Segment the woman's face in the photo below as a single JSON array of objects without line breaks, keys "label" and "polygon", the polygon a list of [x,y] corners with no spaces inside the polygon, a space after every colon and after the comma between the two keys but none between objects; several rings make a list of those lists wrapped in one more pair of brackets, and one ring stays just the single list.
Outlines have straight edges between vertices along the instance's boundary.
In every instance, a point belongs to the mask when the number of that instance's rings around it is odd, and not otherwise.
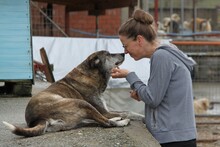
[{"label": "woman's face", "polygon": [[128,54],[135,60],[138,60],[143,58],[150,57],[150,53],[151,54],[148,49],[148,47],[150,47],[148,43],[143,37],[143,36],[138,35],[136,39],[134,40],[130,38],[129,39],[125,36],[119,35],[119,37],[123,45],[125,54],[129,53]]}]

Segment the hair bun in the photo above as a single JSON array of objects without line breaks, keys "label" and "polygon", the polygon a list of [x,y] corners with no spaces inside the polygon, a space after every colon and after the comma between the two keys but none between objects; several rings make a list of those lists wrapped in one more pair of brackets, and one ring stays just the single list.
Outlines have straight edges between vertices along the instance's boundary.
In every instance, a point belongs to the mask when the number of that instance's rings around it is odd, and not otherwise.
[{"label": "hair bun", "polygon": [[137,9],[139,10],[135,10],[132,16],[132,18],[139,22],[141,22],[141,23],[149,25],[153,24],[154,19],[153,19],[152,15],[151,15],[143,10]]}]

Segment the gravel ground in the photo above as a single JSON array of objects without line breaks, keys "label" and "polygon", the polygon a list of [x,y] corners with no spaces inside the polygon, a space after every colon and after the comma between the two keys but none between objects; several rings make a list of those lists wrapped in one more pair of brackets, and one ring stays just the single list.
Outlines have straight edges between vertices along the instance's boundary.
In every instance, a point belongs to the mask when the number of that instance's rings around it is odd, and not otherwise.
[{"label": "gravel ground", "polygon": [[[0,147],[20,147],[18,146],[27,147],[73,147],[155,147],[160,146],[158,143],[151,135],[147,130],[142,122],[138,121],[131,121],[130,125],[125,127],[111,128],[104,128],[96,124],[92,124],[77,128],[72,130],[60,132],[52,133],[48,133],[41,136],[26,138],[17,136],[11,133],[4,125],[0,124]],[[30,98],[0,98],[0,105],[1,103],[0,112],[0,121],[7,121],[13,124],[21,126],[26,126],[24,118],[24,114],[25,108]],[[35,85],[33,87],[33,95],[37,93],[46,88],[49,84],[45,82],[35,81]]]},{"label": "gravel ground", "polygon": [[[50,133],[40,136],[30,138],[18,137],[12,134],[11,133],[5,141],[1,140],[1,147],[7,147],[20,146],[24,147],[28,146],[41,147],[63,147],[61,146],[70,147],[140,147],[144,146],[148,147],[153,147],[157,146],[156,141],[154,144],[153,138],[150,137],[151,140],[147,140],[147,137],[148,136],[141,136],[146,139],[146,141],[139,141],[139,140],[132,137],[130,133],[130,132],[126,130],[129,129],[133,128],[135,123],[127,127],[121,128],[103,128],[99,126],[96,126],[84,127],[68,131],[58,132],[54,133]],[[9,132],[5,133],[8,134]]]}]

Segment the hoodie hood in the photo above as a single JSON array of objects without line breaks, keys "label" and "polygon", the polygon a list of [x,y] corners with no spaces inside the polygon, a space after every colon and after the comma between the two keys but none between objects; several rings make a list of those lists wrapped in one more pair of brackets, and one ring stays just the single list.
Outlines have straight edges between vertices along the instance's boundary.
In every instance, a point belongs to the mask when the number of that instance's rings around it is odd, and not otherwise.
[{"label": "hoodie hood", "polygon": [[184,63],[187,68],[188,68],[190,72],[193,70],[194,65],[196,65],[195,59],[194,61],[191,57],[189,57],[175,46],[175,45],[170,43],[168,44],[161,44],[161,46],[157,48],[157,50],[161,49],[165,50],[169,52],[175,56]]}]

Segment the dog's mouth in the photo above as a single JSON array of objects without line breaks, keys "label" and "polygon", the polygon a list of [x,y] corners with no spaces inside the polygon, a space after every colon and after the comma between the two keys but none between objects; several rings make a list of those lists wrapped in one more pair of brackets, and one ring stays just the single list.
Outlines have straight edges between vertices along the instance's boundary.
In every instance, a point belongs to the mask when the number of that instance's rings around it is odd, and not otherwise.
[{"label": "dog's mouth", "polygon": [[119,54],[113,54],[117,56],[118,56],[118,60],[115,64],[116,68],[117,67],[119,66],[123,63],[125,54],[123,53]]},{"label": "dog's mouth", "polygon": [[116,62],[115,65],[117,66],[121,65],[121,62]]},{"label": "dog's mouth", "polygon": [[120,66],[122,63],[122,61],[119,61],[115,63],[116,67]]}]

